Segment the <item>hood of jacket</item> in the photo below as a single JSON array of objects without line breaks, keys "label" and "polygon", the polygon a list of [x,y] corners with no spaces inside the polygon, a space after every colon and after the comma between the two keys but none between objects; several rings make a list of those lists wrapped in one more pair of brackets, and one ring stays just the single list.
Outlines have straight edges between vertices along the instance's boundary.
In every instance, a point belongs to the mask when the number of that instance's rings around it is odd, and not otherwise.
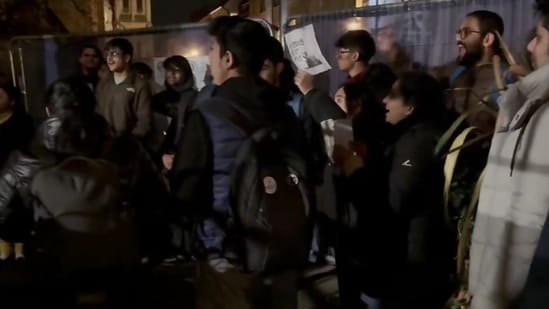
[{"label": "hood of jacket", "polygon": [[501,115],[503,118],[498,131],[515,130],[525,126],[532,115],[538,108],[549,100],[549,83],[546,82],[549,80],[549,64],[528,75],[521,80],[514,84],[510,85],[504,95],[500,97],[499,103]]},{"label": "hood of jacket", "polygon": [[174,85],[173,86],[168,84],[166,80],[165,83],[166,90],[181,93],[191,90],[196,90],[194,76],[191,76],[184,81],[184,82]]},{"label": "hood of jacket", "polygon": [[510,86],[503,96],[501,96],[499,102],[501,119],[496,130],[498,132],[521,130],[517,138],[511,159],[510,168],[510,175],[513,175],[514,168],[517,154],[520,149],[522,140],[528,124],[531,118],[540,107],[548,102],[549,98],[549,83],[546,82],[549,78],[549,65],[546,65],[528,75],[518,82]]}]

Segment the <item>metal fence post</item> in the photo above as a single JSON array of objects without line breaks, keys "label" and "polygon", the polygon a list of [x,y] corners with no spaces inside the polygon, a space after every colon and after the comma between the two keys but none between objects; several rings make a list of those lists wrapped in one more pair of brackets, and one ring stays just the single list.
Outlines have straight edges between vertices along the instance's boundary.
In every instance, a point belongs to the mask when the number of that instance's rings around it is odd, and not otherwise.
[{"label": "metal fence post", "polygon": [[280,40],[284,49],[285,49],[285,44],[284,31],[286,27],[288,20],[289,12],[289,5],[288,1],[291,1],[289,0],[280,0]]}]

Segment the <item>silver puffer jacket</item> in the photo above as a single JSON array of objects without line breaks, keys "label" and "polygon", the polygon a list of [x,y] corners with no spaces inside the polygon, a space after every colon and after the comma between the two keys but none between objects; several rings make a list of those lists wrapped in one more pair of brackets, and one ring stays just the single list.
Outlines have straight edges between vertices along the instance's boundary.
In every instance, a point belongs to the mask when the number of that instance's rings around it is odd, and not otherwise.
[{"label": "silver puffer jacket", "polygon": [[[77,155],[81,154],[75,146],[59,142],[58,134],[62,128],[63,122],[59,117],[51,117],[42,123],[37,130],[35,137],[29,148],[24,151],[17,151],[12,154],[0,172],[0,224],[3,224],[11,211],[10,205],[15,198],[20,197],[26,207],[32,207],[32,198],[30,192],[30,186],[33,178],[41,169],[57,164],[59,160],[68,155]],[[84,145],[83,141],[88,140],[93,141],[102,140],[97,136],[110,136],[109,130],[103,118],[99,117],[90,117],[91,122],[83,129],[78,132],[80,138],[82,139],[79,144]],[[102,145],[91,145],[87,144],[85,148],[98,148]],[[96,138],[89,138],[92,136]]]}]

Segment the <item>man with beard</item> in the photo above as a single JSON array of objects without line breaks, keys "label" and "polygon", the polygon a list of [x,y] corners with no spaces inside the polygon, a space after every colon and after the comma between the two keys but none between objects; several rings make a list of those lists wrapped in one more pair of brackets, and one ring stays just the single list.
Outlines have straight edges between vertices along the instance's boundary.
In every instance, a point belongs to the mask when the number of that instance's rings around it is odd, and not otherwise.
[{"label": "man with beard", "polygon": [[[486,132],[493,130],[495,123],[495,114],[489,109],[497,109],[497,99],[498,91],[494,77],[492,59],[494,55],[501,55],[500,43],[497,36],[496,31],[503,35],[504,25],[502,18],[496,13],[484,10],[480,10],[468,14],[456,32],[456,41],[459,51],[458,61],[459,67],[450,75],[450,88],[454,89],[452,99],[448,102],[452,111],[458,114],[469,113],[467,120],[469,125],[478,127],[481,131]],[[481,98],[492,106],[478,104]]]}]

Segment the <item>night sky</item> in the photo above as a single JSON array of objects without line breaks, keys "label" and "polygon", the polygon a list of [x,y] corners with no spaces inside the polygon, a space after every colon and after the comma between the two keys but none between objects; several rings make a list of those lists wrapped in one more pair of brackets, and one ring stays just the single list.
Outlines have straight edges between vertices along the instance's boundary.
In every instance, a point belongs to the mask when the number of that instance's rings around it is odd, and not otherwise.
[{"label": "night sky", "polygon": [[190,22],[191,20],[191,15],[194,11],[205,8],[207,13],[209,9],[215,9],[220,0],[151,0],[152,12],[152,20],[153,26],[159,26],[172,25]]}]

